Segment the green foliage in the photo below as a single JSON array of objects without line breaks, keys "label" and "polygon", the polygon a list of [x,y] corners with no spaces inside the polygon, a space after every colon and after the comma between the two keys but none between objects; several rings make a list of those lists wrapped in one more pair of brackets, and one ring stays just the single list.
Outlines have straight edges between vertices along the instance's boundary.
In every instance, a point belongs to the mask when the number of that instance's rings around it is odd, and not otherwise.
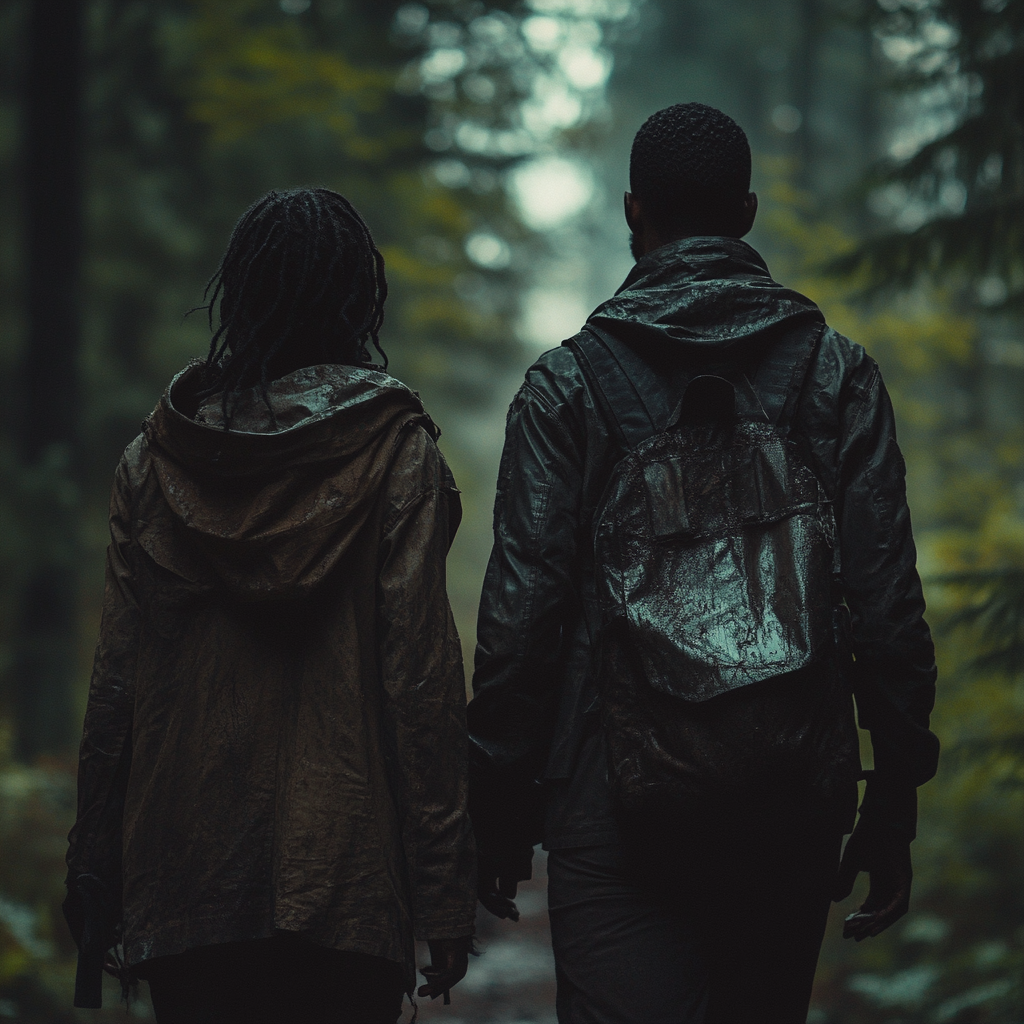
[{"label": "green foliage", "polygon": [[959,609],[949,620],[949,627],[975,630],[981,651],[967,666],[978,673],[996,672],[1010,677],[1024,675],[1024,569],[1018,568],[1024,559],[1024,552],[1018,550],[1014,568],[967,571],[951,574],[937,581],[960,592]]},{"label": "green foliage", "polygon": [[[81,544],[69,545],[82,570],[81,633],[76,637],[78,700],[83,705],[101,598],[107,497],[115,463],[174,372],[207,349],[209,334],[203,315],[182,318],[198,302],[240,212],[268,189],[320,183],[348,195],[366,217],[385,255],[391,289],[384,335],[396,372],[424,390],[432,412],[443,425],[450,408],[477,405],[489,395],[489,378],[518,354],[515,339],[502,334],[499,316],[509,305],[507,275],[488,273],[498,298],[487,307],[461,298],[460,276],[481,273],[464,254],[464,237],[504,203],[498,192],[454,194],[426,171],[434,153],[424,145],[429,100],[393,88],[404,66],[419,59],[426,44],[396,48],[389,35],[398,3],[385,0],[318,6],[300,18],[264,2],[89,0],[86,143],[88,158],[84,344],[80,368],[85,410],[80,424]],[[72,764],[19,765],[0,749],[0,1017],[16,1006],[20,1020],[72,1020],[73,950],[60,914],[65,838],[74,816]],[[0,8],[0,161],[2,237],[0,248],[0,308],[5,328],[0,343],[5,409],[0,435],[0,669],[7,670],[11,623],[21,584],[44,550],[51,560],[70,540],[49,525],[71,485],[68,465],[21,466],[10,440],[17,389],[10,384],[22,341],[20,261],[17,226],[19,80],[16,72],[27,1]],[[10,695],[0,690],[0,730],[10,733]],[[124,1019],[116,996],[107,992],[104,1015]]]},{"label": "green foliage", "polygon": [[810,1020],[819,1024],[866,1024],[879,1020],[911,1022],[1006,1022],[1019,1019],[1024,939],[1019,826],[1024,817],[1024,663],[1024,514],[1017,496],[1024,445],[1024,430],[1018,416],[988,419],[970,407],[954,415],[947,397],[965,384],[983,393],[990,385],[983,349],[986,324],[962,309],[954,290],[918,283],[914,290],[871,301],[863,298],[868,269],[848,278],[831,277],[825,269],[856,249],[856,238],[816,215],[813,199],[791,185],[792,162],[762,161],[770,183],[762,192],[763,220],[775,276],[814,298],[833,326],[864,346],[880,363],[895,406],[909,474],[908,485],[939,664],[939,695],[932,723],[944,746],[938,777],[921,789],[918,838],[914,845],[915,883],[911,914],[879,938],[857,945],[840,939],[837,919],[865,898],[864,881],[854,898],[836,909],[825,940]]},{"label": "green foliage", "polygon": [[72,960],[73,945],[63,925],[61,910],[66,821],[74,805],[74,778],[65,765],[52,763],[44,766],[30,767],[13,763],[10,754],[10,730],[0,726],[0,862],[3,866],[0,899],[0,1007],[17,1008],[18,1020],[55,1022],[72,1020],[69,995],[73,986]]},{"label": "green foliage", "polygon": [[[419,389],[445,433],[444,447],[463,486],[473,536],[454,553],[451,589],[464,635],[471,640],[482,538],[489,526],[490,479],[474,480],[473,441],[448,423],[489,409],[496,381],[525,363],[513,330],[517,266],[506,259],[474,262],[467,254],[467,238],[482,231],[498,249],[529,236],[503,191],[501,173],[536,147],[523,133],[519,108],[542,64],[523,46],[516,3],[379,0],[323,1],[306,7],[253,0],[88,0],[85,143],[87,152],[84,340],[80,367],[84,409],[78,437],[78,539],[53,531],[51,514],[68,495],[70,466],[54,462],[26,471],[10,442],[17,413],[15,369],[23,339],[21,257],[18,242],[20,67],[27,0],[0,6],[0,184],[0,291],[4,416],[0,423],[0,670],[6,671],[19,588],[40,558],[68,548],[81,569],[81,631],[76,638],[78,702],[83,705],[100,600],[108,489],[116,461],[174,372],[208,348],[205,315],[182,316],[199,302],[238,215],[265,190],[313,184],[335,188],[350,198],[365,217],[385,257],[390,288],[383,338],[394,373]],[[0,925],[0,1017],[15,1003],[24,1019],[69,1020],[72,951],[59,912],[64,838],[73,818],[71,765],[19,766],[5,753],[0,758],[0,900],[8,900],[18,927]],[[516,154],[465,149],[454,137],[462,120],[518,127],[525,143]],[[0,727],[12,727],[10,692],[0,688]],[[463,53],[463,79],[441,66]],[[38,795],[26,803],[11,796],[20,785]],[[452,133],[444,148],[431,133],[442,125]],[[46,803],[42,795],[60,790],[64,803]],[[553,147],[557,128],[543,138]],[[463,100],[449,103],[449,87]]]},{"label": "green foliage", "polygon": [[889,159],[877,167],[869,183],[884,205],[892,207],[898,223],[838,262],[843,269],[859,268],[873,287],[909,287],[923,275],[964,285],[982,285],[978,294],[984,304],[995,306],[1006,303],[1020,307],[1024,293],[1024,0],[924,0],[879,0],[874,20],[879,43],[890,62],[893,90],[902,101],[895,114],[904,122],[892,136]]},{"label": "green foliage", "polygon": [[185,27],[187,38],[181,41],[191,49],[193,69],[189,86],[192,118],[210,128],[215,144],[240,140],[269,124],[315,118],[335,134],[346,152],[362,161],[379,153],[372,138],[356,130],[368,115],[382,113],[394,82],[394,74],[376,67],[359,68],[340,52],[317,45],[296,19],[268,18],[267,5],[251,0],[197,0],[192,4],[194,19]]},{"label": "green foliage", "polygon": [[[493,480],[474,454],[475,431],[505,378],[519,377],[526,358],[512,334],[516,290],[543,244],[525,229],[501,188],[504,171],[525,156],[591,146],[604,92],[594,85],[564,92],[553,109],[578,112],[568,128],[539,117],[540,100],[569,82],[543,32],[591,45],[595,31],[612,39],[628,5],[614,0],[475,3],[471,0],[322,0],[298,16],[262,0],[89,0],[88,243],[81,449],[83,581],[79,677],[84,684],[96,632],[110,476],[118,456],[172,373],[207,346],[204,316],[182,317],[198,301],[239,213],[268,188],[326,184],[349,196],[366,218],[385,255],[391,291],[383,337],[396,373],[423,390],[464,493],[468,516],[452,559],[451,583],[461,628],[468,641],[488,532]],[[912,914],[884,936],[854,947],[830,924],[810,1020],[854,1024],[885,1021],[1005,1024],[1022,1018],[1020,821],[1023,815],[1021,634],[1024,529],[1020,366],[992,359],[996,340],[1010,351],[1020,333],[1022,181],[1021,102],[1022,0],[884,0],[873,19],[892,74],[895,154],[869,179],[886,229],[868,244],[820,210],[821,195],[797,189],[796,138],[770,128],[772,104],[803,101],[784,92],[786,55],[814,42],[799,38],[802,3],[747,1],[724,19],[714,4],[651,0],[668,42],[635,53],[628,117],[633,128],[656,104],[692,96],[736,111],[758,148],[793,154],[756,163],[768,176],[759,231],[775,277],[815,298],[831,322],[878,358],[894,401],[941,672],[934,725],[945,747],[938,778],[923,788]],[[63,844],[72,813],[71,764],[17,765],[0,741],[0,923],[0,1013],[9,1000],[26,1020],[70,1020],[73,953],[60,917]],[[11,373],[23,334],[18,236],[17,144],[19,44],[27,0],[0,6],[0,186],[0,365],[5,418],[0,424],[0,669],[18,589],[39,545],[57,546],[46,513],[66,493],[66,466],[24,471],[9,444],[16,392]],[[829,144],[847,165],[864,147],[866,121],[838,94],[851,91],[856,39],[834,32],[806,62],[820,80],[816,107],[835,121]],[[513,245],[510,267],[473,263],[464,243],[482,231]],[[100,1020],[125,1018],[111,987]],[[523,19],[532,16],[540,45],[524,45]],[[1010,302],[1000,319],[975,307],[975,295],[991,306]],[[820,191],[829,183],[803,172],[803,185]],[[823,272],[838,263],[850,270],[843,278]],[[721,97],[703,91],[720,75]]]}]

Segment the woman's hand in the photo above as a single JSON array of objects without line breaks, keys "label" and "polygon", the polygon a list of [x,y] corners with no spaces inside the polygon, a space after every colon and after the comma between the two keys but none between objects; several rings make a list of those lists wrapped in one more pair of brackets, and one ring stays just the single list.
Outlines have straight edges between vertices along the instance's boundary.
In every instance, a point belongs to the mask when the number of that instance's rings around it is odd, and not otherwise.
[{"label": "woman's hand", "polygon": [[472,936],[466,936],[461,938],[433,940],[427,941],[432,963],[419,972],[427,979],[427,983],[419,987],[417,994],[421,997],[429,996],[432,1000],[443,994],[445,1004],[450,1003],[449,990],[465,977],[468,969],[468,959],[471,948]]}]

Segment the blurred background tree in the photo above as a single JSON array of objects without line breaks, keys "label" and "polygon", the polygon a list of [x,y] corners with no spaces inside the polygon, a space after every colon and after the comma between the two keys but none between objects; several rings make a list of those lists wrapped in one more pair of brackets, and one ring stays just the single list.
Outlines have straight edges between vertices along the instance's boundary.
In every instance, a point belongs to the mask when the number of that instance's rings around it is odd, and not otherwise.
[{"label": "blurred background tree", "polygon": [[[1024,320],[1024,4],[1017,0],[938,0],[928,3],[883,2],[870,11],[870,23],[886,64],[890,131],[887,150],[865,179],[868,203],[883,223],[834,263],[860,282],[866,310],[927,302],[946,322],[898,380],[911,433],[905,449],[918,481],[911,480],[916,517],[923,525],[921,560],[932,603],[942,685],[935,723],[946,749],[939,777],[923,791],[915,912],[897,933],[902,950],[879,949],[843,982],[877,1012],[930,1021],[1012,1021],[1024,1015],[1024,901],[1022,894],[1021,822],[1024,818],[1024,540],[1022,501]],[[903,349],[905,339],[895,332],[889,347]],[[864,1020],[856,1012],[827,1019]]]},{"label": "blurred background tree", "polygon": [[988,307],[1019,306],[1024,298],[1024,99],[1024,6],[1014,0],[952,0],[907,4],[887,0],[871,12],[873,28],[888,66],[888,93],[906,124],[884,160],[875,165],[866,183],[878,212],[888,215],[889,229],[864,242],[846,261],[848,268],[864,267],[872,287],[910,288],[924,278],[975,289],[979,302]]},{"label": "blurred background tree", "polygon": [[[393,372],[420,389],[446,435],[443,444],[464,489],[469,514],[451,568],[453,599],[470,650],[492,484],[489,443],[501,434],[494,394],[511,389],[527,360],[516,332],[518,282],[529,266],[530,231],[504,189],[505,177],[523,160],[556,148],[562,128],[587,121],[609,70],[599,26],[621,20],[632,8],[617,2],[587,18],[571,74],[557,66],[558,48],[530,47],[521,29],[528,14],[512,3],[268,0],[81,0],[70,7],[47,0],[21,0],[0,6],[0,217],[5,228],[0,256],[2,404],[0,446],[0,1017],[70,1020],[69,949],[59,911],[64,837],[73,811],[73,757],[98,619],[108,489],[115,462],[174,372],[206,351],[209,335],[202,315],[182,318],[197,303],[242,209],[268,189],[323,184],[349,196],[366,218],[386,259],[391,288],[385,332]],[[62,279],[52,271],[59,246],[67,251]],[[32,254],[40,238],[51,247],[43,262]]]},{"label": "blurred background tree", "polygon": [[[705,0],[81,0],[82,257],[77,359],[74,327],[34,342],[31,188],[46,193],[32,162],[33,19],[53,35],[53,0],[8,0],[0,8],[0,711],[0,1018],[69,1021],[72,953],[59,915],[64,837],[73,813],[73,752],[98,622],[109,480],[120,453],[173,374],[208,346],[204,313],[182,318],[197,303],[240,212],[267,189],[317,184],[343,191],[364,214],[386,258],[391,289],[383,338],[395,374],[423,392],[464,495],[466,518],[450,560],[450,588],[467,655],[471,658],[475,607],[489,545],[490,510],[506,405],[534,356],[577,330],[591,308],[616,288],[631,265],[620,207],[632,134],[650,112],[674,102],[699,99],[728,111],[749,131],[763,211],[751,239],[780,279],[812,296],[832,323],[879,359],[894,398],[941,671],[936,726],[946,750],[938,779],[923,790],[913,913],[883,937],[854,947],[829,927],[811,1021],[1008,1022],[1024,1018],[1021,993],[1022,587],[1024,556],[1021,93],[1023,0],[732,0],[727,7]],[[553,977],[538,884],[526,889],[520,926],[480,920],[486,950],[454,997],[463,1020],[553,1020]],[[55,602],[26,600],[48,565],[63,573]],[[125,1019],[112,992],[99,1019]],[[48,431],[64,415],[56,449]],[[48,85],[73,77],[70,63]],[[423,1020],[444,1012],[424,1004]]]},{"label": "blurred background tree", "polygon": [[12,447],[20,466],[19,482],[31,496],[35,523],[31,556],[21,583],[10,657],[19,753],[28,759],[46,750],[64,749],[73,739],[72,663],[76,624],[78,487],[77,430],[80,412],[79,362],[81,333],[80,276],[82,257],[82,147],[83,21],[79,5],[66,8],[52,0],[40,0],[32,5],[27,27],[22,175],[26,338],[22,348],[12,421]]}]

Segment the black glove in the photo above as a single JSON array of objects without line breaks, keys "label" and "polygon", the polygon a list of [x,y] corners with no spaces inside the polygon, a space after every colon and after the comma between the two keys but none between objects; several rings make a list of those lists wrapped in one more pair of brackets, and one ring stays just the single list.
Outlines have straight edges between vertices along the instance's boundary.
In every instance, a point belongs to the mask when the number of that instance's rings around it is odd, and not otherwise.
[{"label": "black glove", "polygon": [[514,901],[519,882],[532,878],[533,846],[524,844],[505,844],[499,857],[493,852],[478,852],[477,891],[478,899],[485,909],[497,917],[517,922],[521,917]]},{"label": "black glove", "polygon": [[81,895],[77,890],[70,888],[62,905],[62,911],[72,937],[78,950],[82,948],[83,938],[85,927],[85,912]]},{"label": "black glove", "polygon": [[501,877],[493,869],[485,875],[481,870],[478,874],[478,899],[487,911],[501,919],[509,919],[516,923],[520,920],[520,914],[514,900],[517,893],[518,881]]},{"label": "black glove", "polygon": [[504,778],[493,767],[478,745],[471,743],[469,811],[477,843],[477,894],[479,902],[487,911],[501,919],[519,920],[520,915],[514,900],[519,882],[531,878],[534,844],[540,842],[543,832],[546,798],[544,785],[534,779],[524,779],[521,774],[512,779]]},{"label": "black glove", "polygon": [[119,915],[108,888],[95,876],[83,875],[73,878],[69,875],[67,882],[68,894],[62,907],[67,924],[79,950],[74,999],[74,1006],[84,1008],[102,1008],[102,974],[104,970],[123,981],[123,966],[110,951],[118,944],[119,923],[115,923]]},{"label": "black glove", "polygon": [[833,901],[839,902],[851,894],[858,872],[868,871],[870,878],[869,894],[859,911],[847,917],[844,924],[843,937],[859,940],[879,934],[907,913],[913,876],[909,840],[873,824],[870,818],[862,817],[846,845],[834,887]]},{"label": "black glove", "polygon": [[468,969],[468,958],[471,950],[472,936],[450,939],[427,940],[432,962],[420,972],[427,979],[427,983],[419,988],[417,994],[421,997],[429,996],[432,1000],[440,995],[444,995],[444,1004],[450,1003],[449,990],[465,977]]}]

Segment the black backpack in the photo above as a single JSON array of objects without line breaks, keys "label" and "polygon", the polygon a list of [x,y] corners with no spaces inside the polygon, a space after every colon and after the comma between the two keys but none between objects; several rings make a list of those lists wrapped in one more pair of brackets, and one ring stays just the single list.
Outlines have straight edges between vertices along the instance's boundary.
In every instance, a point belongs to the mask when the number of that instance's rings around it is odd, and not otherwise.
[{"label": "black backpack", "polygon": [[848,717],[849,696],[837,671],[836,614],[838,603],[834,507],[812,466],[809,448],[790,430],[806,372],[825,329],[820,323],[782,336],[756,366],[695,375],[675,384],[681,397],[665,420],[666,380],[632,349],[605,332],[589,327],[569,343],[622,456],[613,467],[592,522],[599,626],[596,663],[613,794],[621,808],[634,811],[648,804],[744,797],[779,786],[823,789],[850,755],[840,722]]}]

